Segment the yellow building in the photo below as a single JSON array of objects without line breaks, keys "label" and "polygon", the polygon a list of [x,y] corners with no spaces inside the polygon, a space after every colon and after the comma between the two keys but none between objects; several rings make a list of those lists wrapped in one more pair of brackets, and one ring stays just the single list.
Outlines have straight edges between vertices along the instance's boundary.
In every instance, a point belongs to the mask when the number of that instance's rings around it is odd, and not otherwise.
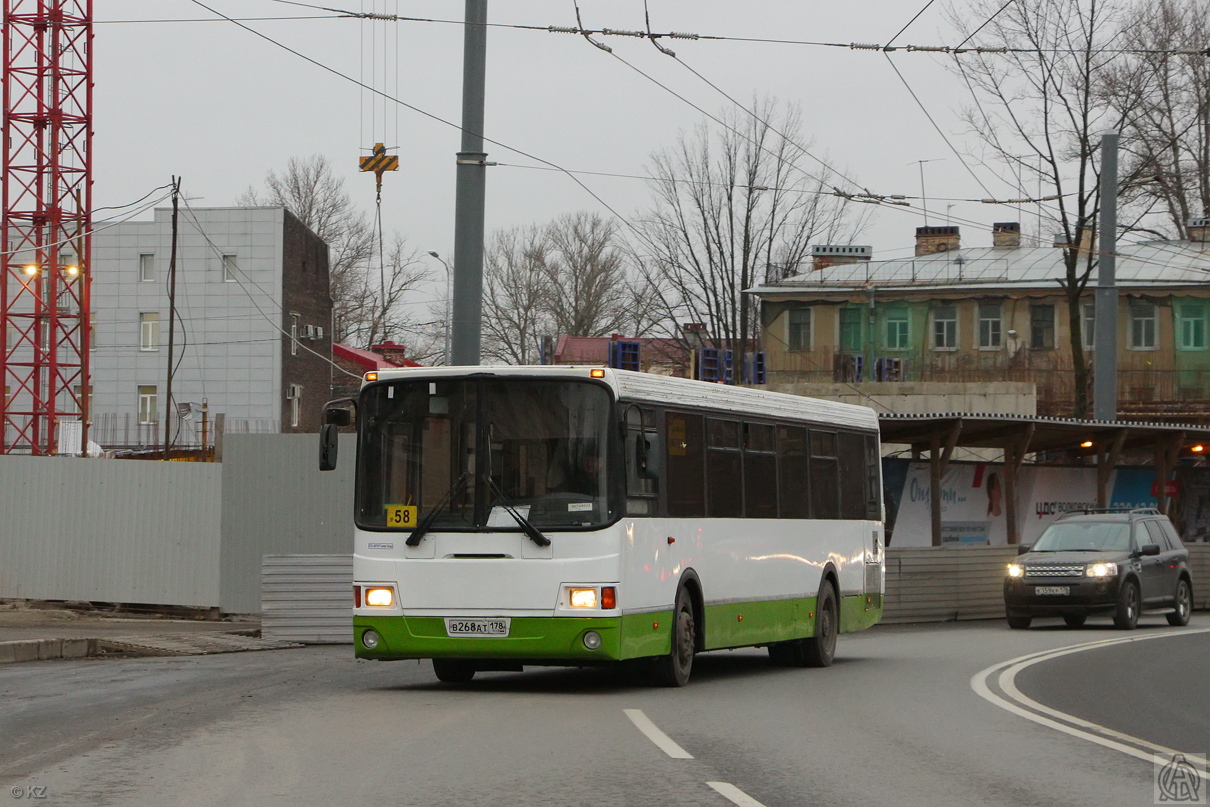
[{"label": "yellow building", "polygon": [[[1072,415],[1075,395],[1071,337],[1071,312],[1058,280],[1066,275],[1063,246],[1022,247],[1017,223],[994,224],[993,247],[962,249],[957,227],[918,227],[915,256],[874,261],[869,247],[816,246],[812,266],[749,291],[761,299],[763,348],[771,382],[959,382],[1024,381],[1037,385],[1038,415]],[[1210,218],[1191,221],[1191,241],[1154,241],[1119,245],[1117,257],[1119,418],[1210,419]],[[1085,356],[1093,364],[1095,266],[1078,308]]]}]

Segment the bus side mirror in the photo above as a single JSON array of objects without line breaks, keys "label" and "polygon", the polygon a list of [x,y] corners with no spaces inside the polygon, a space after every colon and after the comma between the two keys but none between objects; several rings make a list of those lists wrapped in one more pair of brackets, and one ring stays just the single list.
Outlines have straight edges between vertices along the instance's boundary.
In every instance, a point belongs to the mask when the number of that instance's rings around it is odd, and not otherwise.
[{"label": "bus side mirror", "polygon": [[639,467],[642,477],[648,479],[658,479],[661,471],[660,459],[661,455],[658,434],[643,433],[642,437]]},{"label": "bus side mirror", "polygon": [[[337,424],[327,423],[321,426],[320,435],[319,471],[330,471],[335,469],[337,465],[338,451],[339,428]],[[345,412],[347,421],[347,410],[338,410]]]},{"label": "bus side mirror", "polygon": [[351,414],[349,409],[340,407],[330,407],[325,410],[324,415],[324,423],[340,427],[348,427],[351,423]]}]

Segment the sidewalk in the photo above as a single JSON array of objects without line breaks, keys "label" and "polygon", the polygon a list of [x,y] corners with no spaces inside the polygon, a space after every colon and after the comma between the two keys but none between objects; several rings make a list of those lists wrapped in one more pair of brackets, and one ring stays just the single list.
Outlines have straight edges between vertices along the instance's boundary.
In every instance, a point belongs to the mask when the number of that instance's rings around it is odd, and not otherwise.
[{"label": "sidewalk", "polygon": [[299,647],[296,643],[260,639],[260,617],[252,615],[229,620],[191,620],[159,618],[155,616],[27,607],[21,604],[0,605],[0,663],[95,656],[129,656],[190,655]]}]

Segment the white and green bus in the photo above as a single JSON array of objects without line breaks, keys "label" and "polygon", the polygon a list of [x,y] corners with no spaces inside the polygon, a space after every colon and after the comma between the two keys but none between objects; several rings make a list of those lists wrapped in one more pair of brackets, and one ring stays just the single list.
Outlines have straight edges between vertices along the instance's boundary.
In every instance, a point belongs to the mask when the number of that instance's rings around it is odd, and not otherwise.
[{"label": "white and green bus", "polygon": [[[598,665],[634,660],[658,682],[675,687],[687,684],[696,652],[765,645],[774,661],[790,665],[828,666],[834,657],[837,634],[865,629],[880,620],[885,580],[878,420],[871,408],[594,366],[413,368],[369,373],[354,404],[357,415],[353,624],[358,659],[431,659],[441,681],[466,682],[479,670],[519,670],[524,665]],[[336,401],[326,407],[320,468],[334,467],[336,428],[350,421],[348,410]]]}]

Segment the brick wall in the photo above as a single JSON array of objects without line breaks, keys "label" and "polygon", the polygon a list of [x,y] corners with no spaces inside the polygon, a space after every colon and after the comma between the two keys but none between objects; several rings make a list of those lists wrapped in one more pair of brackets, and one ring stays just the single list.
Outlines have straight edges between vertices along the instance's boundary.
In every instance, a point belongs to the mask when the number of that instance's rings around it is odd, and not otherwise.
[{"label": "brick wall", "polygon": [[[331,333],[332,303],[329,284],[328,246],[289,212],[285,210],[283,227],[282,280],[282,328],[289,334],[297,327],[298,339],[282,338],[281,432],[318,432],[322,408],[331,388]],[[297,426],[293,426],[294,402],[289,396],[293,384],[301,388]],[[323,329],[323,338],[302,337],[305,327]],[[305,347],[321,355],[316,356]]]}]

